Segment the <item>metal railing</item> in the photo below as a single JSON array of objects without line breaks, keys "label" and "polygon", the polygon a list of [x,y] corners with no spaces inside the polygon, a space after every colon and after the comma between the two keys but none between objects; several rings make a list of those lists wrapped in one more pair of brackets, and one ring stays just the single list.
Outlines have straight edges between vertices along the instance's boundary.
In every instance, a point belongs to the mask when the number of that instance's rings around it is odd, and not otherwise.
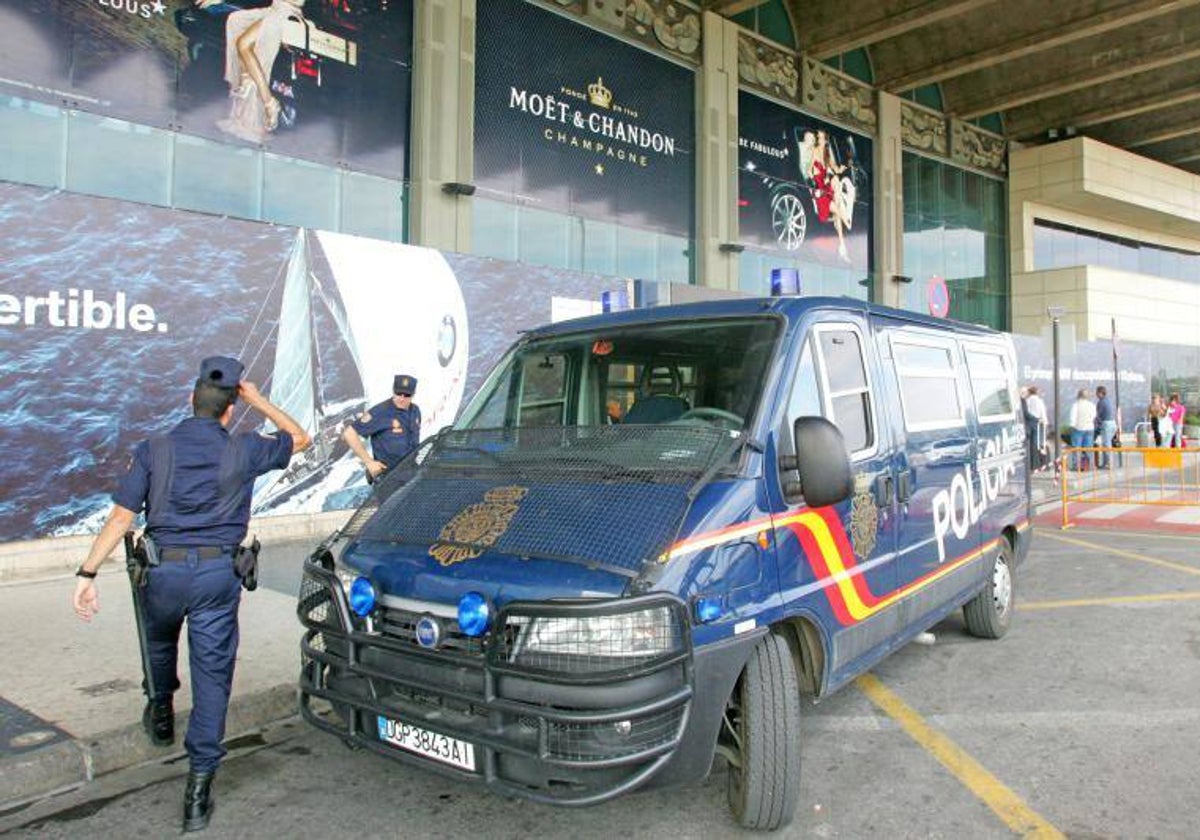
[{"label": "metal railing", "polygon": [[1183,507],[1200,506],[1200,449],[1141,447],[1063,447],[1058,467],[1062,502],[1062,529],[1071,527],[1069,509],[1071,502],[1170,506]]}]

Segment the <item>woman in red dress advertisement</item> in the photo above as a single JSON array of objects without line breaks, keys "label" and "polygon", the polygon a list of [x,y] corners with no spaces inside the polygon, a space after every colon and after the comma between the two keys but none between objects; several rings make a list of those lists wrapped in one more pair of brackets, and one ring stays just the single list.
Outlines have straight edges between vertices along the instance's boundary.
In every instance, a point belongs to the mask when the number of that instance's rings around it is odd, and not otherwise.
[{"label": "woman in red dress advertisement", "polygon": [[853,209],[853,195],[845,195],[847,186],[853,187],[841,177],[847,167],[838,164],[833,156],[826,132],[822,130],[817,132],[815,149],[813,155],[810,176],[814,184],[813,193],[818,219],[822,222],[832,221],[838,237],[838,254],[846,262],[850,262],[843,233],[851,227],[852,220],[849,215]]}]

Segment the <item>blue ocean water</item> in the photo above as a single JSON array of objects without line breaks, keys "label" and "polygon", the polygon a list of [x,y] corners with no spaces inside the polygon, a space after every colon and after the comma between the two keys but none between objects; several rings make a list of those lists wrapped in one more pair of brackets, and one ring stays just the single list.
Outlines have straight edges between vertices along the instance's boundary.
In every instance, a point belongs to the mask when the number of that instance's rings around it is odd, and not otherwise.
[{"label": "blue ocean water", "polygon": [[129,302],[151,305],[165,332],[53,327],[41,308],[34,323],[0,327],[0,463],[5,464],[0,490],[0,541],[74,531],[78,522],[108,507],[108,496],[138,439],[166,430],[189,413],[187,401],[200,356],[218,353],[242,356],[255,382],[271,375],[281,273],[295,231],[287,229],[0,183],[0,293],[23,298],[88,289],[110,305],[121,291]]}]

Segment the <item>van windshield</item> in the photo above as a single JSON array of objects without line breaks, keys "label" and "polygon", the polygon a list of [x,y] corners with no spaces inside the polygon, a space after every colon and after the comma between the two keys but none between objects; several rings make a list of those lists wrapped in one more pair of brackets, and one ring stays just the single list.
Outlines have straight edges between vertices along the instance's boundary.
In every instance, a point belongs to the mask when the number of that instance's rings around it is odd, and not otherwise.
[{"label": "van windshield", "polygon": [[749,427],[761,395],[780,324],[772,317],[709,319],[634,326],[535,339],[517,347],[487,381],[456,425],[456,430],[546,427],[656,426],[695,427],[737,432]]}]

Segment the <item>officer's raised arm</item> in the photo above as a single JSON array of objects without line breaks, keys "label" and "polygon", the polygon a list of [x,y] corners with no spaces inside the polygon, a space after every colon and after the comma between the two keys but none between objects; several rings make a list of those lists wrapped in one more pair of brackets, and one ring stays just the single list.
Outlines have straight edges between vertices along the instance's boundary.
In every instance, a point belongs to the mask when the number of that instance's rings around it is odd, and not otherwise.
[{"label": "officer's raised arm", "polygon": [[249,406],[260,413],[281,431],[290,435],[293,441],[293,455],[308,449],[311,444],[311,437],[291,416],[263,396],[254,383],[244,380],[238,384],[238,394]]}]

